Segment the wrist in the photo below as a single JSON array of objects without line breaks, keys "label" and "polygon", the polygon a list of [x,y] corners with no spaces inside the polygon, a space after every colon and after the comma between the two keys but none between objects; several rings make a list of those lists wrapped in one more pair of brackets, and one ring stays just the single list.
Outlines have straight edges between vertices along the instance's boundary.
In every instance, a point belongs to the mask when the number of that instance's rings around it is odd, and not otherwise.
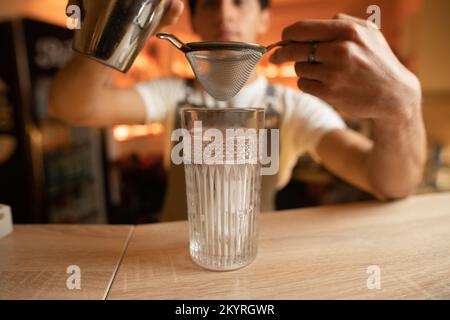
[{"label": "wrist", "polygon": [[394,97],[391,98],[389,102],[391,111],[383,116],[372,119],[375,126],[386,126],[397,127],[395,128],[406,126],[416,120],[421,118],[422,114],[422,91],[420,82],[414,74],[410,73],[409,79],[400,87],[396,90]]}]

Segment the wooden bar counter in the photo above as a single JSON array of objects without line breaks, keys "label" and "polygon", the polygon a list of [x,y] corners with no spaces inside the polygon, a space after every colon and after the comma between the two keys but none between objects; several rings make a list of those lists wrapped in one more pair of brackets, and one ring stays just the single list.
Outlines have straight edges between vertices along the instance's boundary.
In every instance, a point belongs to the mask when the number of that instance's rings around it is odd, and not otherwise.
[{"label": "wooden bar counter", "polygon": [[[133,226],[96,226],[36,225],[15,225],[13,233],[5,238],[0,239],[0,299],[104,299],[111,286],[112,280],[117,270],[127,242],[132,233]],[[80,289],[70,289],[75,282],[70,277],[77,274],[71,266],[79,266],[80,284]]]},{"label": "wooden bar counter", "polygon": [[[247,267],[230,272],[214,272],[203,269],[191,261],[188,251],[188,227],[186,221],[135,226],[16,226],[13,234],[0,240],[0,299],[34,299],[39,298],[62,299],[261,299],[450,299],[450,193],[418,196],[392,203],[362,203],[261,214],[259,252],[255,261]],[[81,290],[67,290],[66,285],[68,264],[79,265],[81,269]],[[374,287],[374,275],[379,275],[379,288]]]}]

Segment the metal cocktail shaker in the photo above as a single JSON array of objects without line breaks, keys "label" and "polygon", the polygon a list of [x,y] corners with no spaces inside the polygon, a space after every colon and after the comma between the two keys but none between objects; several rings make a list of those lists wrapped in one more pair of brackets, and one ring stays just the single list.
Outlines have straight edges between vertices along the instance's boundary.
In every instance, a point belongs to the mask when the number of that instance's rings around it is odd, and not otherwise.
[{"label": "metal cocktail shaker", "polygon": [[122,72],[127,72],[138,54],[145,44],[147,40],[155,31],[164,15],[170,6],[172,0],[70,0],[69,4],[77,5],[80,9],[80,28],[75,33],[73,45],[73,49],[77,52],[84,54],[98,61],[116,69]]}]

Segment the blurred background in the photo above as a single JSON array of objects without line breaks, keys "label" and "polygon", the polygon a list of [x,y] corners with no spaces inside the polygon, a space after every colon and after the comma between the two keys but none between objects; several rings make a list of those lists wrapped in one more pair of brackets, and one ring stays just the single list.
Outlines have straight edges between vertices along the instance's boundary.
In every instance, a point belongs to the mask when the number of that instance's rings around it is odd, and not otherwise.
[{"label": "blurred background", "polygon": [[[52,77],[72,56],[71,44],[72,32],[66,28],[65,0],[0,0],[0,202],[12,206],[14,223],[143,223],[156,222],[163,202],[167,174],[163,164],[165,126],[159,123],[132,126],[124,125],[100,129],[70,127],[48,115],[47,94]],[[423,86],[424,102],[423,108],[429,143],[429,158],[422,185],[418,188],[417,193],[450,191],[450,23],[447,16],[450,11],[450,0],[340,0],[272,0],[271,9],[272,19],[270,32],[260,40],[265,45],[279,40],[283,27],[303,18],[332,18],[338,11],[366,19],[370,15],[365,12],[368,6],[375,4],[381,8],[382,17],[381,21],[382,31],[401,61],[419,76]],[[342,182],[305,156],[299,160],[290,183],[277,194],[277,209],[286,209],[367,200],[372,198]],[[165,42],[152,39],[141,53],[128,74],[115,74],[117,86],[129,87],[138,82],[168,75],[192,76],[190,67],[182,54]],[[275,83],[281,83],[297,88],[293,65],[272,66],[265,59],[258,67],[260,72]],[[178,24],[168,30],[187,42],[197,40],[191,30],[188,9]],[[353,119],[345,119],[354,128],[370,136],[370,125]],[[68,101],[68,107],[77,108]]]}]

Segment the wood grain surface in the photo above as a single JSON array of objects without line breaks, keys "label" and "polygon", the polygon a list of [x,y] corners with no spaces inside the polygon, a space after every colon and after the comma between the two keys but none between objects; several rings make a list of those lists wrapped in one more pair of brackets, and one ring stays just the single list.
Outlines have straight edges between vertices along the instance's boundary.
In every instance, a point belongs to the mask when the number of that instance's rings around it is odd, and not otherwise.
[{"label": "wood grain surface", "polygon": [[[106,295],[125,248],[126,241],[132,232],[133,226],[90,226],[34,225],[15,225],[12,234],[0,240],[0,299],[103,299]],[[80,267],[81,274],[80,281],[81,289],[69,290],[66,285],[66,280],[72,275],[66,272],[69,265],[76,265]]]},{"label": "wood grain surface", "polygon": [[[227,272],[214,272],[203,269],[192,262],[188,252],[188,228],[186,222],[179,222],[137,226],[109,294],[109,299],[450,299],[450,194],[437,194],[416,197],[393,203],[365,203],[261,214],[259,250],[258,257],[251,265],[240,270]],[[380,289],[368,289],[367,282],[369,275],[366,270],[373,265],[379,267],[381,272]]]},{"label": "wood grain surface", "polygon": [[[30,226],[15,225],[14,233],[0,240],[0,299],[260,299],[450,299],[450,193],[420,196],[393,203],[365,203],[261,214],[259,249],[258,257],[250,266],[231,272],[214,272],[203,269],[192,262],[188,252],[188,231],[186,222],[179,222],[136,226]],[[70,275],[66,272],[68,265],[78,265],[81,270],[81,290],[68,290],[65,282]],[[381,271],[381,289],[367,289],[368,266],[378,266]]]}]

